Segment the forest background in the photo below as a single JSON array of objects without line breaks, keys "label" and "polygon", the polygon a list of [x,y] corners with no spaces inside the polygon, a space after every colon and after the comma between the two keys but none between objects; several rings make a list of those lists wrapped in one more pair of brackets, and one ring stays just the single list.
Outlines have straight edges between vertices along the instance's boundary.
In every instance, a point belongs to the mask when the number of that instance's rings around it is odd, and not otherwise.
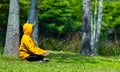
[{"label": "forest background", "polygon": [[[58,0],[60,1],[54,0],[47,0],[41,1],[43,0],[38,0],[38,9],[39,33],[39,47],[43,48],[44,49],[62,51],[79,52],[80,52],[81,47],[81,43],[82,19],[82,0]],[[99,48],[99,55],[104,55],[109,56],[114,55],[112,56],[120,55],[120,1],[118,0],[105,0],[103,3],[103,15],[102,20],[100,37]],[[5,43],[5,38],[7,25],[9,9],[9,0],[1,0],[0,3],[0,46],[3,47]],[[23,33],[22,30],[22,25],[27,22],[26,21],[29,13],[30,6],[30,2],[27,0],[21,0],[20,3],[20,29],[21,37]],[[94,1],[92,0],[92,15],[94,15]]]}]

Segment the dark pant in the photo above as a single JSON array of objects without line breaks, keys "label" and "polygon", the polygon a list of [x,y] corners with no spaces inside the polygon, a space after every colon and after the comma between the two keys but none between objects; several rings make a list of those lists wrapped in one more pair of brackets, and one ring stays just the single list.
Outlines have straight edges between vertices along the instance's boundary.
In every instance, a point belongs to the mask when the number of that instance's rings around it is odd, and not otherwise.
[{"label": "dark pant", "polygon": [[43,60],[44,56],[40,55],[32,55],[28,56],[27,58],[24,58],[28,61],[36,61]]}]

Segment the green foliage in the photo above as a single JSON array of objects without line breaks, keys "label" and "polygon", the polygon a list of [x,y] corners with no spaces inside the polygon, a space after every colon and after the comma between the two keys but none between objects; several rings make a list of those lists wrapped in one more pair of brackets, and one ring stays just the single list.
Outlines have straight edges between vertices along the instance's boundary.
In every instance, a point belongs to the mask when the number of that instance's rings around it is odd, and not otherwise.
[{"label": "green foliage", "polygon": [[120,56],[120,44],[118,43],[119,44],[115,44],[115,42],[111,41],[102,41],[100,45],[100,47],[98,51],[99,51],[99,55],[108,56]]},{"label": "green foliage", "polygon": [[[74,36],[72,40],[72,38],[70,39],[61,39],[61,40],[47,37],[41,36],[40,35],[39,46],[39,47],[45,49],[46,50],[50,50],[63,51],[76,52],[78,53],[80,50],[80,45],[81,45],[79,37],[75,37],[74,39]],[[76,38],[76,39],[75,40],[75,38]]]},{"label": "green foliage", "polygon": [[30,1],[26,0],[20,0],[20,23],[22,26],[25,22],[26,23],[28,17],[30,6]]},{"label": "green foliage", "polygon": [[3,54],[4,48],[2,47],[0,47],[0,56]]},{"label": "green foliage", "polygon": [[8,11],[9,7],[8,3],[9,5],[9,0],[1,0],[0,3],[0,32],[3,31],[5,31],[6,28],[5,28],[7,24],[8,16]]},{"label": "green foliage", "polygon": [[37,2],[41,5],[38,5],[38,9],[40,14],[39,13],[40,28],[45,28],[45,30],[47,30],[54,33],[54,32],[56,33],[60,33],[74,31],[79,30],[81,26],[81,20],[80,20],[82,16],[81,13],[81,8],[80,10],[81,6],[81,1],[75,0],[65,0],[63,1],[59,0],[61,1],[51,0],[45,0]]},{"label": "green foliage", "polygon": [[[63,0],[58,1],[54,0],[39,0],[38,3],[38,11],[40,28],[44,28],[44,29],[52,32],[56,32],[60,33],[65,32],[69,32],[79,30],[81,29],[82,15],[82,1],[80,0],[67,0],[61,1]],[[120,18],[119,16],[120,12],[119,10],[120,6],[120,2],[116,0],[117,1],[104,1],[103,8],[103,17],[102,26],[102,30],[104,30],[104,31],[109,29],[112,28],[116,29],[116,27],[118,32],[119,32],[120,24]],[[4,0],[0,1],[0,18],[1,16],[0,23],[1,21],[0,25],[0,29],[1,31],[5,31],[6,24],[7,24],[9,5],[9,0]],[[20,24],[22,24],[26,22],[28,13],[29,13],[30,3],[28,0],[21,0],[20,3]],[[94,6],[94,1],[93,4]],[[94,7],[93,8],[94,10]]]},{"label": "green foliage", "polygon": [[[80,0],[58,0],[60,1],[54,0],[38,0],[38,7],[39,23],[41,28],[43,27],[44,29],[52,32],[56,32],[60,33],[65,32],[69,32],[79,30],[81,29],[82,17],[82,1]],[[117,32],[119,32],[120,24],[120,16],[119,18],[120,10],[120,1],[116,0],[111,0],[109,1],[104,1],[103,8],[103,14],[102,29],[100,30],[104,31],[112,28],[117,29]],[[5,31],[6,29],[7,22],[8,18],[9,8],[9,0],[1,0],[0,3],[0,18],[1,16],[0,20],[1,24],[0,22],[0,31]],[[30,1],[26,0],[21,0],[20,3],[20,24],[22,24],[26,22],[28,13],[29,13],[30,3]],[[93,4],[94,5],[94,1],[92,2]],[[94,11],[94,7],[93,6],[93,9]],[[53,25],[54,23],[54,27]]]},{"label": "green foliage", "polygon": [[5,34],[4,33],[0,33],[0,46],[4,46],[5,42]]},{"label": "green foliage", "polygon": [[[119,25],[120,25],[120,15],[119,17],[120,13],[120,1],[116,1],[114,2],[104,2],[103,7],[104,5],[103,10],[103,18],[102,29],[105,29],[106,30],[110,28],[114,28]],[[120,28],[120,27],[119,26],[119,28]]]}]

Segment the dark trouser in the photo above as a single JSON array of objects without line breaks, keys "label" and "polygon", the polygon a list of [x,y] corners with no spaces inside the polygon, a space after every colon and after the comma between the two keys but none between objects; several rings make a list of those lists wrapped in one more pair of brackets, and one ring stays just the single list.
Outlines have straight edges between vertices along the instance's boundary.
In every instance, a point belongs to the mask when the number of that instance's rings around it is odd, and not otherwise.
[{"label": "dark trouser", "polygon": [[36,61],[43,60],[44,56],[40,55],[32,55],[28,56],[27,58],[24,58],[28,61]]}]

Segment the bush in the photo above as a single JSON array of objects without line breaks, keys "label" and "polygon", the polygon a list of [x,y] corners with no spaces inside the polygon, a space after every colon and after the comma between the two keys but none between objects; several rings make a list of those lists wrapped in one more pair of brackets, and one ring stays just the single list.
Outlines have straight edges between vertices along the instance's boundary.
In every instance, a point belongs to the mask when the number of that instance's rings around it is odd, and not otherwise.
[{"label": "bush", "polygon": [[3,47],[5,43],[5,34],[0,32],[0,47]]},{"label": "bush", "polygon": [[0,55],[2,55],[4,50],[3,49],[5,48],[1,47],[0,48]]},{"label": "bush", "polygon": [[76,38],[75,35],[73,37],[69,37],[62,39],[59,38],[59,39],[48,37],[42,36],[41,34],[39,41],[39,47],[40,47],[44,49],[50,50],[63,51],[75,52],[79,52],[80,50],[81,43],[80,40],[79,35],[76,35]]},{"label": "bush", "polygon": [[100,55],[109,56],[119,56],[120,54],[120,43],[118,41],[117,45],[114,41],[102,41],[100,45],[99,52]]}]

